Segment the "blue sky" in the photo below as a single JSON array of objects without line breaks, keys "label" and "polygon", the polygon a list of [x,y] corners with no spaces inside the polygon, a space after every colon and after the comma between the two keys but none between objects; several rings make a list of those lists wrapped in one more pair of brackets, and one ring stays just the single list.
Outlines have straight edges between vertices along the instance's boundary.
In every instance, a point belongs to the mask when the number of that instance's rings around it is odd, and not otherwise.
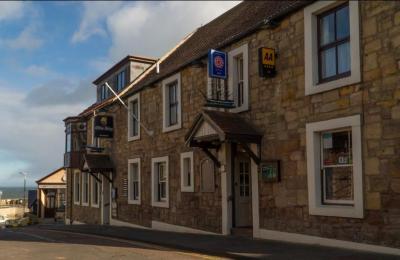
[{"label": "blue sky", "polygon": [[0,186],[15,186],[23,183],[18,171],[25,171],[29,173],[28,184],[33,185],[36,180],[62,165],[64,145],[64,126],[62,120],[67,116],[76,114],[95,101],[95,92],[91,82],[114,63],[127,55],[136,55],[154,57],[159,57],[171,48],[187,34],[231,8],[239,2],[117,2],[0,2]]}]

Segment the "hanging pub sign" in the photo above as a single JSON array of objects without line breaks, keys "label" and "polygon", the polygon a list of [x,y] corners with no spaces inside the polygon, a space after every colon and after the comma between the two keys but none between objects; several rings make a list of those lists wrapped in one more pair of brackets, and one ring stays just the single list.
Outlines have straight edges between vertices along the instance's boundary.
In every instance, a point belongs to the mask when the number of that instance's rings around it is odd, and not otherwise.
[{"label": "hanging pub sign", "polygon": [[278,160],[274,160],[276,161],[264,161],[260,163],[260,171],[261,179],[265,182],[279,182],[280,180],[280,161]]},{"label": "hanging pub sign", "polygon": [[208,71],[209,77],[213,78],[217,78],[226,79],[227,77],[227,54],[224,52],[219,51],[211,49],[208,54]]},{"label": "hanging pub sign", "polygon": [[98,115],[94,117],[94,137],[103,138],[113,138],[113,118],[112,116]]},{"label": "hanging pub sign", "polygon": [[276,56],[275,49],[271,48],[261,47],[263,48],[259,48],[259,73],[260,77],[272,77],[276,75],[276,65],[275,67],[276,61]]}]

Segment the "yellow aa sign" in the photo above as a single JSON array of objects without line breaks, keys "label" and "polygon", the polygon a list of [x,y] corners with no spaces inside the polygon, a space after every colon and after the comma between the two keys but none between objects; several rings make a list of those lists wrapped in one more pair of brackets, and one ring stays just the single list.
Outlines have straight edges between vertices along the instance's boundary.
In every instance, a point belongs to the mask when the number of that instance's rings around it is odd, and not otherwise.
[{"label": "yellow aa sign", "polygon": [[262,64],[265,65],[267,66],[265,67],[275,67],[275,50],[271,48],[262,48]]}]

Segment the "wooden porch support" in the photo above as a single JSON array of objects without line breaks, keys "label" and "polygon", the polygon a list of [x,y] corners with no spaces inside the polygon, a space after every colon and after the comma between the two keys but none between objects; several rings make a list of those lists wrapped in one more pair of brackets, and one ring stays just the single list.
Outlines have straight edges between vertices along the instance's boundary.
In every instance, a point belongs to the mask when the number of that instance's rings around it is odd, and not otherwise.
[{"label": "wooden porch support", "polygon": [[246,152],[252,159],[257,165],[260,165],[261,159],[260,157],[253,153],[253,152],[250,148],[246,143],[241,143],[242,146]]},{"label": "wooden porch support", "polygon": [[207,148],[203,147],[201,148],[204,153],[213,161],[218,168],[222,167],[221,166],[221,164],[218,160]]},{"label": "wooden porch support", "polygon": [[102,183],[101,179],[98,178],[94,173],[90,172],[88,173],[93,177],[100,183]]}]

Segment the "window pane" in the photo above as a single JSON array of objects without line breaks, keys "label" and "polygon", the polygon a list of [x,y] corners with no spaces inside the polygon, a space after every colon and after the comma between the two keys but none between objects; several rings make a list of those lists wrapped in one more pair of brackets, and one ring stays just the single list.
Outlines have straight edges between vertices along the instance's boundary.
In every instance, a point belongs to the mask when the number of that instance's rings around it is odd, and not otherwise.
[{"label": "window pane", "polygon": [[321,18],[320,21],[320,45],[322,46],[332,42],[335,40],[334,21],[335,23],[334,17],[334,13],[332,13],[328,15]]},{"label": "window pane", "polygon": [[342,131],[338,132],[327,132],[322,134],[323,156],[323,166],[339,165],[348,164],[352,164],[351,139],[351,131]]},{"label": "window pane", "polygon": [[348,6],[346,6],[337,11],[336,16],[336,22],[337,38],[338,40],[346,37],[349,36],[349,10]]},{"label": "window pane", "polygon": [[183,168],[184,172],[184,185],[187,186],[191,186],[191,178],[190,180],[191,171],[190,173],[191,167],[190,163],[190,158],[184,158],[184,164],[183,162],[184,170]]},{"label": "window pane", "polygon": [[349,42],[346,42],[346,43],[339,45],[337,51],[338,49],[338,74],[339,74],[351,71],[350,70],[350,46]]},{"label": "window pane", "polygon": [[322,79],[337,75],[336,74],[336,48],[334,47],[332,48],[331,48],[321,52],[321,69]]},{"label": "window pane", "polygon": [[326,200],[353,200],[353,178],[352,167],[351,166],[347,167],[338,167],[326,168],[324,169],[325,191],[324,190]]}]

